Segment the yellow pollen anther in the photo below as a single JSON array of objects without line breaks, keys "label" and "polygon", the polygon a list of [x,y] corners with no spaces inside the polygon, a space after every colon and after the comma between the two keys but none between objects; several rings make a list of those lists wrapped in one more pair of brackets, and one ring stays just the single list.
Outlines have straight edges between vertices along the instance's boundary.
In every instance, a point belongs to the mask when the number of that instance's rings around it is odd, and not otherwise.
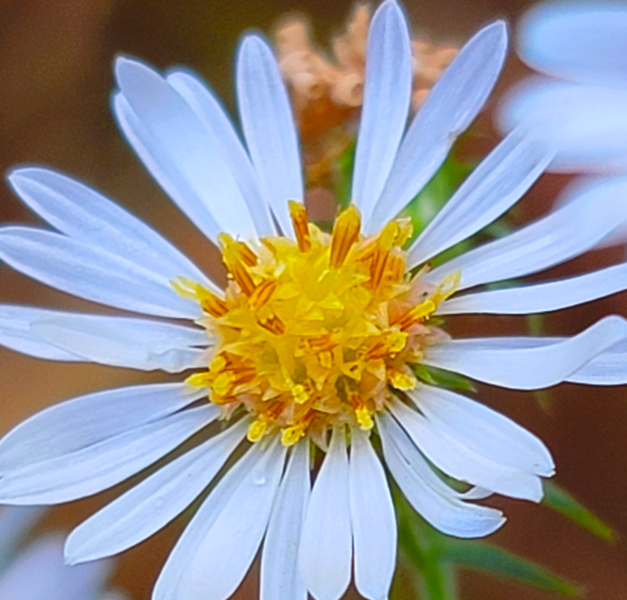
[{"label": "yellow pollen anther", "polygon": [[298,404],[302,404],[306,402],[310,398],[311,394],[307,387],[307,386],[301,384],[297,384],[292,387],[291,391],[295,402]]},{"label": "yellow pollen anther", "polygon": [[305,423],[284,428],[281,432],[281,441],[282,445],[288,447],[292,446],[298,442],[303,436],[305,432],[306,427]]},{"label": "yellow pollen anther", "polygon": [[214,317],[218,318],[223,316],[228,313],[228,307],[225,301],[219,298],[211,292],[206,291],[204,292],[199,292],[198,296],[200,300],[202,309],[207,313]]},{"label": "yellow pollen anther", "polygon": [[435,310],[436,310],[437,306],[431,299],[428,299],[409,310],[396,321],[393,324],[397,325],[402,331],[408,330],[411,326],[422,322],[432,315]]},{"label": "yellow pollen anther", "polygon": [[340,268],[344,263],[350,250],[359,238],[361,222],[359,213],[356,208],[351,205],[347,210],[340,214],[335,223],[332,236],[329,264],[330,268]]},{"label": "yellow pollen anther", "polygon": [[268,423],[265,419],[261,418],[254,421],[250,426],[248,430],[247,437],[250,442],[256,442],[266,433]]},{"label": "yellow pollen anther", "polygon": [[269,279],[264,281],[258,286],[250,297],[250,305],[253,310],[257,310],[267,304],[278,286],[278,281],[271,279]]},{"label": "yellow pollen anther", "polygon": [[193,374],[184,380],[186,384],[195,387],[209,387],[211,379],[209,372],[202,372]]},{"label": "yellow pollen anther", "polygon": [[299,249],[302,253],[308,251],[311,247],[311,238],[309,232],[309,224],[306,210],[303,204],[292,200],[291,199],[288,203],[290,214],[292,220]]},{"label": "yellow pollen anther", "polygon": [[372,429],[374,425],[374,421],[372,417],[372,413],[364,406],[363,406],[355,410],[355,417],[361,429],[367,431]]},{"label": "yellow pollen anther", "polygon": [[279,317],[273,315],[258,321],[259,325],[271,333],[275,335],[281,335],[285,333],[285,326]]},{"label": "yellow pollen anther", "polygon": [[403,371],[396,369],[390,369],[388,372],[388,379],[393,388],[403,391],[411,390],[415,388],[417,384],[416,378]]},{"label": "yellow pollen anther", "polygon": [[219,239],[223,249],[223,261],[233,278],[247,296],[251,296],[255,290],[256,286],[247,268],[255,265],[258,261],[257,257],[247,245],[241,242],[235,241],[232,237],[224,233],[220,233]]}]

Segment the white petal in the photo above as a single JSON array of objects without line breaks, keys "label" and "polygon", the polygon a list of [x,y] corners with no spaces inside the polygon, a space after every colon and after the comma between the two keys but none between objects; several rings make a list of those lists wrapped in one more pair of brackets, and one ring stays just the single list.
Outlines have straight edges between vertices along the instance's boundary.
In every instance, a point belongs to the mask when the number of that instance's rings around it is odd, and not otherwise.
[{"label": "white petal", "polygon": [[508,466],[545,477],[553,476],[556,467],[549,451],[537,437],[508,418],[479,403],[447,390],[426,385],[422,385],[408,394],[419,410],[426,418],[432,427],[442,431],[446,435],[453,437],[472,451]]},{"label": "white petal", "polygon": [[412,80],[410,39],[407,22],[400,7],[395,0],[387,0],[377,10],[370,24],[367,46],[364,99],[355,153],[352,193],[352,201],[360,209],[364,223],[368,220],[379,197],[392,167],[408,117]]},{"label": "white petal", "polygon": [[260,458],[258,445],[254,445],[248,451],[235,465],[231,467],[208,497],[201,505],[170,554],[159,576],[153,592],[152,600],[176,600],[178,592],[181,575],[193,558],[200,544],[209,532],[218,518],[233,496],[234,492],[251,471]]},{"label": "white petal", "polygon": [[366,434],[353,427],[351,438],[351,448],[349,470],[349,482],[351,517],[354,545],[354,558],[355,584],[360,594],[369,600],[387,600],[396,564],[397,527],[394,506],[383,468],[370,443]]},{"label": "white petal", "polygon": [[346,590],[350,582],[352,557],[352,540],[350,516],[349,485],[348,481],[349,473],[345,434],[342,428],[333,431],[329,448],[314,484],[302,533],[299,551],[299,569],[304,582],[311,595],[317,600],[339,600]]},{"label": "white petal", "polygon": [[548,170],[559,172],[587,171],[598,172],[624,172],[627,161],[627,115],[624,110],[627,99],[627,90],[592,87],[535,77],[530,77],[511,89],[500,104],[496,119],[499,130],[509,131],[517,127],[524,127],[532,132],[536,138],[555,150],[556,156]]},{"label": "white petal", "polygon": [[68,538],[65,548],[66,561],[70,564],[94,560],[120,553],[146,539],[158,531],[187,508],[211,481],[222,467],[233,451],[244,438],[250,422],[245,419],[166,465],[91,517],[75,529]]},{"label": "white petal", "polygon": [[10,471],[0,482],[0,502],[15,504],[53,504],[66,502],[91,495],[113,486],[142,470],[167,454],[198,431],[216,419],[219,412],[214,405],[206,405],[186,410],[146,424],[77,451],[49,459],[43,454],[40,460],[20,469]]},{"label": "white petal", "polygon": [[[107,365],[146,370],[163,370],[169,372],[178,372],[207,364],[206,348],[212,343],[205,332],[201,329],[161,322],[121,317],[65,313],[58,313],[36,318],[31,324],[32,331],[47,342],[85,360]],[[205,346],[198,349],[194,346]]]},{"label": "white petal", "polygon": [[284,234],[291,234],[293,230],[288,208],[288,200],[303,201],[303,185],[297,135],[287,92],[274,56],[266,42],[256,35],[251,35],[244,38],[239,49],[237,63],[237,93],[240,116],[248,149],[257,174],[263,196],[271,208]]},{"label": "white petal", "polygon": [[562,78],[610,86],[627,85],[627,66],[624,59],[627,52],[627,40],[625,36],[627,29],[627,13],[624,4],[607,2],[589,2],[556,2],[537,5],[526,13],[520,27],[519,54],[526,62],[534,67]]},{"label": "white petal", "polygon": [[409,264],[413,265],[423,263],[432,257],[479,231],[503,214],[517,202],[543,172],[551,160],[553,154],[545,149],[532,138],[519,132],[513,132],[490,153],[471,174],[420,235],[410,249]]},{"label": "white petal", "polygon": [[423,360],[425,364],[452,371],[491,384],[514,389],[539,389],[548,387],[563,382],[596,356],[627,337],[627,321],[620,316],[608,316],[588,328],[578,335],[559,342],[538,347],[509,347],[506,340],[501,348],[488,341],[487,346],[482,339],[461,339],[444,342],[428,349]]},{"label": "white petal", "polygon": [[593,385],[623,385],[627,383],[627,343],[621,342],[598,355],[567,379],[569,382]]},{"label": "white petal", "polygon": [[[585,174],[571,180],[569,184],[565,186],[557,197],[554,203],[554,211],[565,205],[573,201],[577,201],[581,195],[588,194],[605,194],[606,186],[610,189],[615,185],[620,185],[625,181],[624,176],[617,177],[604,175],[600,174],[596,175]],[[594,248],[595,250],[625,244],[627,241],[627,220],[622,222],[597,244]]]},{"label": "white petal", "polygon": [[539,502],[543,496],[541,479],[534,474],[511,467],[494,457],[490,458],[476,452],[459,440],[452,434],[434,425],[421,414],[402,403],[398,399],[394,399],[389,406],[392,413],[399,421],[410,437],[424,455],[440,470],[451,477],[511,497]]},{"label": "white petal", "polygon": [[557,310],[595,300],[627,289],[627,264],[621,264],[583,275],[557,281],[497,290],[493,290],[460,296],[456,296],[438,305],[437,314],[491,313],[500,314],[533,314]]},{"label": "white petal", "polygon": [[251,162],[229,118],[217,99],[198,77],[188,72],[175,71],[168,74],[167,81],[186,101],[206,127],[210,136],[221,145],[221,150],[224,161],[230,170],[236,182],[249,209],[257,231],[260,236],[274,235],[276,231],[271,218],[270,207],[263,199],[259,188],[259,184]]},{"label": "white petal", "polygon": [[460,499],[460,495],[442,481],[434,472],[397,422],[385,412],[376,417],[378,429],[382,442],[384,457],[388,468],[407,499],[417,512],[431,524],[445,534],[463,538],[481,537],[492,533],[502,526],[505,520],[501,512],[497,510],[464,502]]},{"label": "white petal", "polygon": [[175,292],[167,278],[159,276],[121,257],[108,253],[101,249],[59,234],[33,228],[15,227],[0,228],[0,258],[17,270],[47,285],[76,296],[122,309],[160,316],[178,318],[196,318],[202,315],[198,304],[180,296]]},{"label": "white petal", "polygon": [[413,121],[401,145],[387,183],[371,217],[365,225],[365,233],[372,233],[396,215],[422,188],[441,166],[456,138],[469,126],[483,106],[497,79],[505,58],[507,43],[507,34],[505,24],[499,21],[481,30],[464,46],[433,88],[420,111]]},{"label": "white petal", "polygon": [[54,171],[38,168],[20,168],[12,171],[7,179],[15,191],[31,209],[59,231],[75,239],[103,249],[107,252],[124,258],[169,279],[185,276],[205,285],[217,289],[195,265],[159,234],[139,219],[85,185]]},{"label": "white petal", "polygon": [[297,444],[294,448],[275,501],[265,538],[261,559],[260,600],[307,600],[307,591],[298,571],[298,549],[303,524],[309,501],[311,488],[309,458],[309,440],[304,440]]},{"label": "white petal", "polygon": [[[176,91],[157,73],[139,62],[125,58],[118,58],[115,65],[116,80],[126,103],[137,119],[128,119],[128,114],[123,129],[139,125],[133,132],[140,144],[134,149],[164,189],[199,228],[215,242],[217,233],[213,228],[214,223],[221,230],[237,236],[248,237],[255,234],[255,226],[245,201],[235,180],[235,175],[224,160],[221,143],[209,135],[203,122]],[[129,141],[133,146],[133,137],[129,137]]]},{"label": "white petal", "polygon": [[72,568],[64,565],[62,552],[63,540],[61,535],[48,535],[31,544],[0,576],[0,597],[4,600],[91,600],[99,594],[112,569],[110,561],[102,561]]},{"label": "white petal", "polygon": [[514,278],[537,272],[574,257],[595,246],[615,229],[623,224],[627,217],[627,178],[607,179],[601,184],[587,189],[570,202],[539,220],[503,238],[487,243],[443,264],[427,274],[424,279],[436,285],[448,275],[457,272],[461,274],[460,290],[485,283]]},{"label": "white petal", "polygon": [[141,385],[101,391],[78,397],[48,408],[29,418],[10,431],[0,442],[0,476],[46,459],[56,458],[79,451],[154,421],[159,420],[184,408],[207,394],[207,389],[195,391],[183,383]]},{"label": "white petal", "polygon": [[79,361],[83,359],[48,342],[31,330],[31,323],[37,319],[59,314],[58,312],[33,307],[5,305],[0,305],[0,345],[21,353],[43,359],[61,361]]},{"label": "white petal", "polygon": [[277,439],[266,450],[258,450],[259,458],[237,487],[205,537],[200,540],[188,564],[183,570],[175,599],[202,598],[208,600],[225,600],[233,594],[243,579],[257,552],[266,529],[285,462],[286,449]]}]

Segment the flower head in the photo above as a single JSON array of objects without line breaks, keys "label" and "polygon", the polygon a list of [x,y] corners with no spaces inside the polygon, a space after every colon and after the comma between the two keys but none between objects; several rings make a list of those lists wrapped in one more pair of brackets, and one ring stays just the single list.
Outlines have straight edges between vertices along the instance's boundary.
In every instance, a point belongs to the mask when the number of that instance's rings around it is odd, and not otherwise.
[{"label": "flower head", "polygon": [[[58,503],[95,493],[138,473],[201,431],[202,439],[75,529],[66,545],[68,561],[80,562],[118,553],[149,537],[188,507],[214,480],[232,454],[238,459],[214,485],[172,552],[156,584],[153,599],[226,599],[236,590],[263,541],[261,576],[262,598],[340,599],[353,575],[358,592],[370,600],[387,598],[395,564],[396,540],[395,513],[384,469],[371,440],[379,436],[386,466],[411,504],[434,526],[453,536],[484,537],[504,524],[502,512],[473,502],[495,493],[537,501],[542,497],[541,479],[554,473],[550,452],[534,435],[474,400],[420,381],[421,367],[436,367],[509,388],[536,389],[567,381],[608,384],[625,381],[627,358],[615,344],[627,336],[626,322],[609,316],[573,338],[497,338],[450,340],[440,317],[468,312],[518,314],[551,311],[624,289],[624,265],[561,281],[458,295],[462,290],[537,272],[584,252],[606,237],[624,219],[621,202],[627,182],[615,182],[601,193],[584,193],[560,210],[514,233],[432,268],[429,260],[483,228],[510,208],[539,177],[552,155],[518,131],[507,137],[469,177],[414,243],[410,223],[397,215],[439,168],[456,136],[470,124],[491,91],[505,58],[506,32],[502,22],[484,28],[460,51],[406,131],[412,80],[409,30],[398,3],[386,0],[374,15],[368,38],[364,101],[354,167],[352,205],[340,213],[330,233],[309,222],[305,207],[297,138],[284,84],[270,47],[257,35],[244,38],[238,53],[237,88],[245,148],[213,95],[195,76],[178,70],[163,76],[133,59],[117,60],[114,108],[122,131],[151,173],[198,228],[220,247],[229,277],[224,291],[152,229],[101,195],[64,176],[39,168],[15,169],[9,180],[20,197],[58,231],[8,226],[0,231],[0,256],[8,264],[49,285],[87,299],[162,320],[67,313],[25,307],[5,306],[1,343],[41,358],[185,372],[185,381],[99,391],[47,409],[14,429],[0,443],[0,501],[17,504]],[[463,493],[448,485],[443,474],[469,484]],[[226,427],[208,438],[208,426],[219,419]],[[321,467],[311,487],[313,449]]]}]

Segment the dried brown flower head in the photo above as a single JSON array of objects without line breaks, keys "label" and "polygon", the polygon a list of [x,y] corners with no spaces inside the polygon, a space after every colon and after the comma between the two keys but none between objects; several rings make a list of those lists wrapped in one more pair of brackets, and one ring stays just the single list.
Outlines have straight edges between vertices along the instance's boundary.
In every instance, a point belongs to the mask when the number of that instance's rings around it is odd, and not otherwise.
[{"label": "dried brown flower head", "polygon": [[[296,118],[300,132],[307,178],[310,185],[324,187],[329,185],[337,158],[350,147],[355,138],[357,118],[363,97],[366,47],[371,14],[367,5],[358,4],[343,31],[332,39],[332,52],[327,53],[317,48],[312,40],[308,21],[302,16],[287,17],[277,27],[274,35],[282,72],[290,88]],[[436,81],[457,53],[457,48],[449,46],[436,46],[422,39],[412,39],[414,79],[412,98],[412,110],[417,110]]]}]

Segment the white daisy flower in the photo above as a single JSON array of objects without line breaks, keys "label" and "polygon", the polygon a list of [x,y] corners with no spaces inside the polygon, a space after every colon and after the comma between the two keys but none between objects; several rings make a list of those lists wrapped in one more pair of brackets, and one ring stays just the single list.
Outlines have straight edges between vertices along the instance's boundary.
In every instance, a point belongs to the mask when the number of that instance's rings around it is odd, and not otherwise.
[{"label": "white daisy flower", "polygon": [[111,561],[100,561],[72,567],[64,565],[63,552],[64,536],[57,534],[49,534],[41,537],[22,548],[22,543],[34,523],[41,515],[42,511],[40,507],[4,507],[0,512],[0,597],[4,600],[125,600],[126,596],[116,591],[105,591],[106,582],[111,572]]},{"label": "white daisy flower", "polygon": [[[340,214],[330,235],[307,221],[298,145],[287,93],[271,50],[259,36],[245,37],[237,61],[237,92],[245,146],[212,93],[192,74],[175,70],[163,76],[141,63],[123,57],[116,62],[115,111],[122,130],[148,169],[193,223],[220,248],[230,277],[224,291],[152,229],[101,195],[58,173],[38,168],[16,169],[8,179],[19,196],[57,231],[13,226],[0,230],[0,257],[8,264],[43,283],[85,299],[160,319],[77,314],[19,306],[2,307],[0,343],[42,359],[94,362],[138,369],[188,373],[180,383],[142,385],[93,393],[47,409],[15,428],[0,443],[0,503],[52,505],[97,493],[145,469],[218,419],[224,430],[180,454],[78,527],[67,540],[66,555],[71,564],[113,555],[143,541],[179,515],[210,485],[214,485],[167,560],[154,589],[153,600],[224,600],[236,590],[261,546],[261,598],[336,600],[342,596],[353,576],[358,591],[369,600],[386,599],[394,571],[397,535],[394,509],[384,470],[370,440],[380,437],[385,465],[409,501],[426,520],[447,534],[463,537],[487,536],[504,524],[502,512],[473,502],[494,493],[538,502],[542,495],[542,478],[552,476],[555,466],[547,448],[531,433],[474,400],[417,381],[414,366],[427,364],[510,389],[537,389],[565,381],[607,384],[626,381],[627,359],[616,345],[627,337],[627,323],[609,316],[572,338],[495,338],[451,340],[437,324],[436,316],[469,313],[522,314],[556,310],[627,288],[624,265],[561,281],[459,295],[459,291],[540,271],[585,252],[609,234],[623,218],[627,179],[598,193],[586,193],[547,217],[430,270],[428,260],[496,220],[526,192],[552,158],[537,144],[516,132],[504,140],[469,177],[407,251],[411,224],[395,217],[440,168],[456,136],[470,125],[491,91],[506,56],[506,29],[500,21],[481,30],[459,53],[406,130],[411,88],[411,58],[408,25],[397,2],[386,0],[375,14],[369,34],[364,107],[356,152],[351,207]],[[311,485],[312,449],[323,450],[322,466]],[[465,493],[449,487],[442,473],[471,485]],[[237,460],[220,479],[216,477],[232,455]]]},{"label": "white daisy flower", "polygon": [[553,145],[557,152],[551,171],[599,171],[627,173],[627,64],[624,59],[627,48],[627,5],[615,2],[582,2],[560,1],[541,4],[527,12],[519,28],[519,56],[532,68],[540,72],[515,86],[502,105],[497,121],[502,130],[508,131],[523,123],[534,129],[538,137]]}]

